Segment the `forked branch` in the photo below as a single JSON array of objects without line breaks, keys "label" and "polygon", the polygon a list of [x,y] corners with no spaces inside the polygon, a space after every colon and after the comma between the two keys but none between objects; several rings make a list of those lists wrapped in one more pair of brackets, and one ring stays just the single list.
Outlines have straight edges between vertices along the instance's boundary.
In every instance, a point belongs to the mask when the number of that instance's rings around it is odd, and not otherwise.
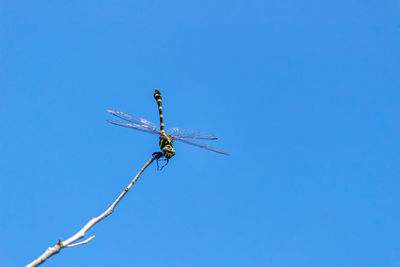
[{"label": "forked branch", "polygon": [[25,267],[32,267],[37,266],[41,264],[49,258],[54,255],[59,253],[63,248],[73,247],[85,244],[92,240],[95,236],[94,235],[83,241],[77,242],[79,240],[83,238],[88,230],[111,214],[116,206],[126,194],[137,180],[142,173],[155,159],[154,155],[141,169],[138,173],[124,190],[108,209],[96,218],[92,218],[83,228],[79,230],[76,234],[64,241],[60,239],[55,246],[49,248],[40,256],[35,260],[27,265]]}]

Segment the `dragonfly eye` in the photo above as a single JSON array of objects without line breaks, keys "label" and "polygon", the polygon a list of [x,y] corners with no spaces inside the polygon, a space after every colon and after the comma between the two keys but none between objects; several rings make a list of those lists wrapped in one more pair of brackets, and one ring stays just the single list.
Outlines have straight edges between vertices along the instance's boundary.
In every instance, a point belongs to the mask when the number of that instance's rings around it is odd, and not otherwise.
[{"label": "dragonfly eye", "polygon": [[165,157],[168,159],[174,156],[175,154],[175,152],[173,148],[169,147],[164,147],[162,150]]}]

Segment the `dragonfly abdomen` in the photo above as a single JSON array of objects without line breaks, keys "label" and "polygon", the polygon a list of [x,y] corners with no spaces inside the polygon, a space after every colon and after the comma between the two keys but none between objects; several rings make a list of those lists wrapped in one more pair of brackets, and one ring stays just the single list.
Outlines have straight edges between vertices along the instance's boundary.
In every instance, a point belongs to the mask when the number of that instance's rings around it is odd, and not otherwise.
[{"label": "dragonfly abdomen", "polygon": [[164,126],[163,118],[162,105],[162,99],[161,94],[159,90],[155,89],[154,96],[154,97],[157,102],[159,112],[160,124],[160,130],[159,145],[165,157],[168,159],[174,156],[175,152],[173,148],[173,143],[170,137],[165,133]]},{"label": "dragonfly abdomen", "polygon": [[156,89],[154,95],[155,100],[157,101],[159,113],[160,123],[160,130],[161,134],[165,135],[164,124],[163,120],[162,105],[162,99],[160,91]]}]

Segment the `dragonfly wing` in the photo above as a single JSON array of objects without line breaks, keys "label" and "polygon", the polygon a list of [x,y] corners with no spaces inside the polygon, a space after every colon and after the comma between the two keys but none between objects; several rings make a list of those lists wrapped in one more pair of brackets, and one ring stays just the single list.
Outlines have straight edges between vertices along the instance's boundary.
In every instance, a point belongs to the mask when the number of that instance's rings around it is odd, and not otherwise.
[{"label": "dragonfly wing", "polygon": [[182,142],[183,143],[188,144],[202,148],[208,150],[218,153],[226,155],[231,155],[228,153],[223,151],[208,145],[201,143],[178,138],[174,138],[174,141]]},{"label": "dragonfly wing", "polygon": [[167,135],[169,135],[176,139],[180,138],[191,139],[196,139],[211,140],[215,140],[219,139],[219,137],[213,134],[201,132],[201,131],[187,129],[181,128],[171,128],[167,130]]},{"label": "dragonfly wing", "polygon": [[152,129],[157,130],[157,128],[156,124],[143,118],[142,118],[125,113],[121,111],[117,111],[108,109],[107,112],[108,112],[113,115],[124,120],[140,125],[146,125],[147,127]]},{"label": "dragonfly wing", "polygon": [[147,125],[143,124],[142,125],[130,122],[122,122],[109,120],[105,120],[108,122],[112,124],[124,127],[133,129],[144,132],[149,133],[156,135],[160,135],[160,132],[157,130]]}]

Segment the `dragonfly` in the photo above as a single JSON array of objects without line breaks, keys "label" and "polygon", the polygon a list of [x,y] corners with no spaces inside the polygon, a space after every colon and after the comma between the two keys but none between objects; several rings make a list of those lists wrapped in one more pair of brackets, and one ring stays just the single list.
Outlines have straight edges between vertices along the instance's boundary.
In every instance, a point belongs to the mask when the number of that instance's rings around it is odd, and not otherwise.
[{"label": "dragonfly", "polygon": [[156,152],[152,155],[157,159],[157,163],[160,158],[165,157],[166,163],[163,167],[167,165],[170,158],[171,158],[175,155],[175,151],[173,147],[173,142],[176,141],[194,146],[224,155],[230,155],[230,154],[207,144],[197,141],[200,140],[217,140],[220,138],[214,134],[206,133],[200,131],[181,128],[171,128],[166,131],[164,126],[162,106],[162,97],[159,90],[155,89],[154,96],[158,106],[160,123],[160,130],[157,129],[157,125],[149,120],[128,114],[121,111],[109,109],[106,111],[124,121],[105,120],[112,124],[159,136],[159,145],[161,152]]}]

